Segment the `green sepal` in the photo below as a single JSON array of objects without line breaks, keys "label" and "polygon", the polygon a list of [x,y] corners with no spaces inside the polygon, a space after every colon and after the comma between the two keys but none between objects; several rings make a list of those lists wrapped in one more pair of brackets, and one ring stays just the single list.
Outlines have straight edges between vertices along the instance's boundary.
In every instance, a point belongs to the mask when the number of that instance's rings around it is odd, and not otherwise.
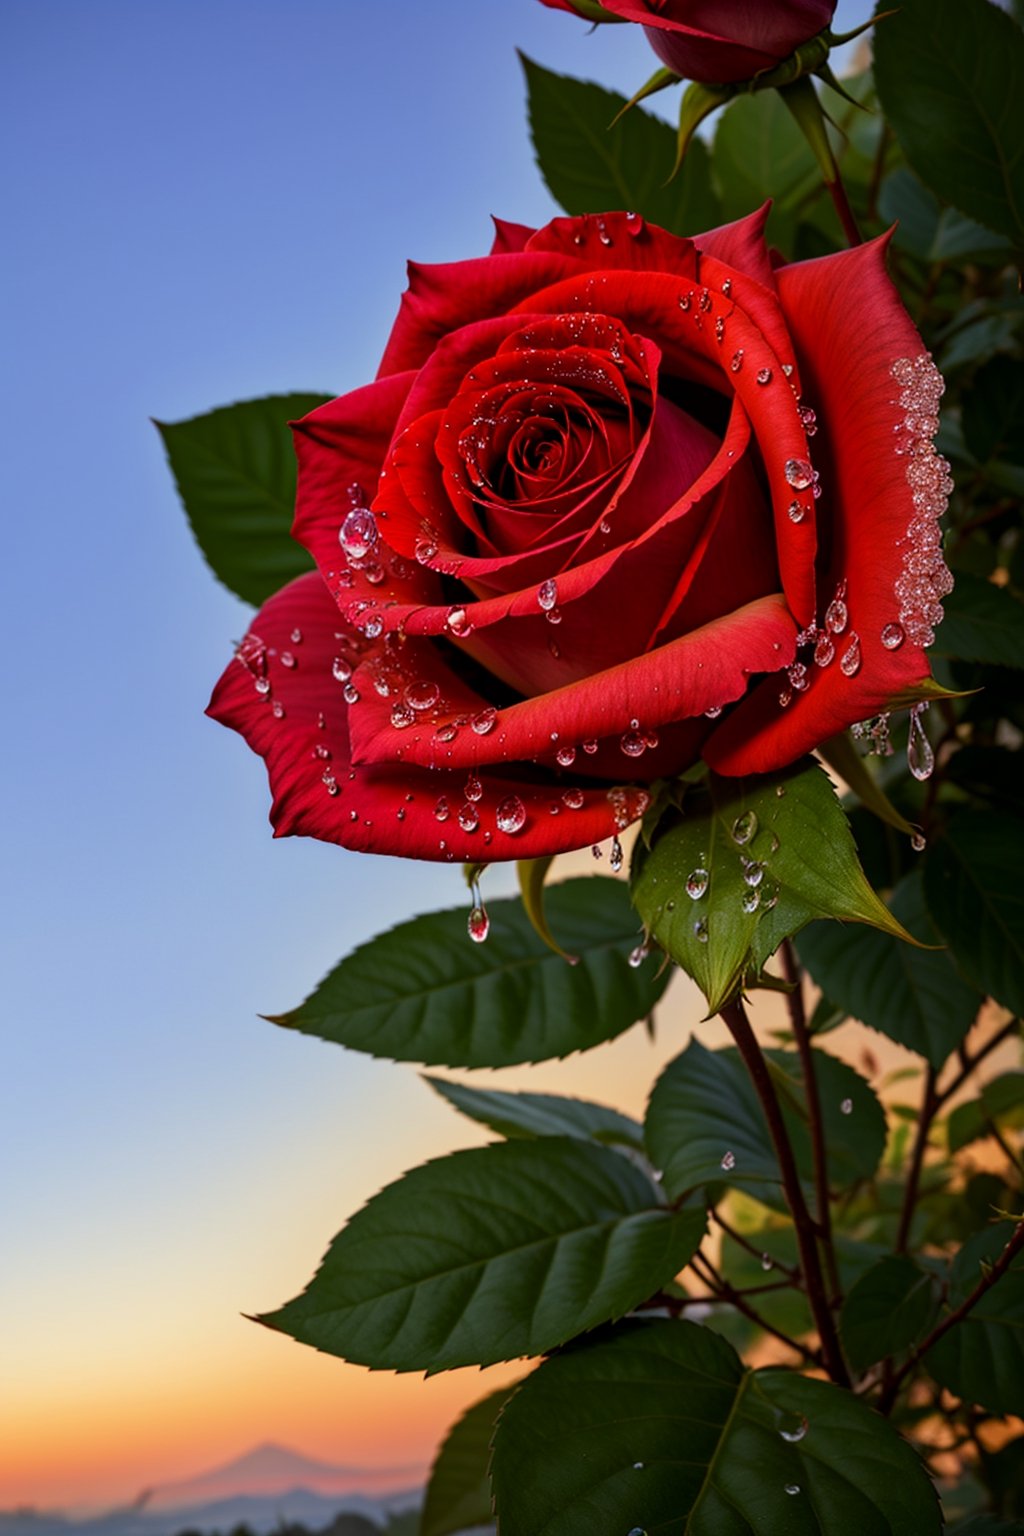
[{"label": "green sepal", "polygon": [[578,964],[579,957],[564,950],[552,934],[547,920],[544,902],[544,884],[555,855],[550,855],[538,859],[518,861],[516,867],[523,907],[536,933],[547,946],[571,965]]},{"label": "green sepal", "polygon": [[627,102],[618,111],[609,126],[614,126],[632,108],[649,97],[675,84],[681,83],[682,77],[668,67],[660,67],[649,78]]},{"label": "green sepal", "polygon": [[814,155],[825,183],[830,186],[838,181],[838,171],[832,146],[828,136],[824,112],[812,81],[804,75],[779,88],[782,99],[797,123]]},{"label": "green sepal", "polygon": [[730,85],[715,86],[694,82],[688,86],[681,100],[675,163],[667,181],[671,181],[678,173],[690,143],[697,128],[704,119],[739,93],[741,87]]}]

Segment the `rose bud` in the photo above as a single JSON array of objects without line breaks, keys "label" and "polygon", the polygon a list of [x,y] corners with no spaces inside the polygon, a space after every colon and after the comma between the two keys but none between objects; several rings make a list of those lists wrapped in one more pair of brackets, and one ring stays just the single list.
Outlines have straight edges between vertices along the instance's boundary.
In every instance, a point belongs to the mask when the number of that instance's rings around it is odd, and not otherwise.
[{"label": "rose bud", "polygon": [[[838,0],[602,0],[602,8],[619,19],[642,23],[652,47],[663,63],[677,75],[697,82],[724,84],[747,80],[762,72],[773,70],[792,55],[796,49],[829,26]],[[588,0],[575,0],[572,5],[553,0],[543,1],[593,18]]]},{"label": "rose bud", "polygon": [[691,239],[670,235],[630,213],[556,220],[539,230],[501,223],[490,255],[449,265],[415,266],[376,379],[314,411],[294,426],[299,468],[295,533],[318,565],[266,602],[216,688],[209,712],[244,735],[269,768],[274,828],[380,853],[483,862],[539,856],[603,841],[643,813],[653,784],[703,760],[725,775],[779,770],[852,724],[927,692],[927,647],[949,586],[938,523],[949,489],[946,464],[932,449],[942,383],[885,272],[885,241],[774,269],[763,242],[764,212]]}]

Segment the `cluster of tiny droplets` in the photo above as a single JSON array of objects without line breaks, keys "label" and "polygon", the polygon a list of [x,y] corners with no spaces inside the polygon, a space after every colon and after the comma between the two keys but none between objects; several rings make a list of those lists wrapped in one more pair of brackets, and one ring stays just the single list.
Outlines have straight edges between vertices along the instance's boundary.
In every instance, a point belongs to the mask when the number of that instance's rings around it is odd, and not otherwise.
[{"label": "cluster of tiny droplets", "polygon": [[895,585],[899,621],[883,629],[882,642],[888,650],[897,648],[904,635],[914,644],[925,648],[934,642],[934,630],[944,617],[940,599],[952,590],[954,580],[943,560],[940,521],[953,488],[947,461],[935,452],[933,439],[939,425],[938,410],[945,383],[928,353],[912,358],[900,358],[892,364],[890,373],[900,386],[898,404],[905,415],[894,429],[898,436],[896,452],[906,459],[906,479],[911,491],[914,512],[904,538],[903,570]]}]

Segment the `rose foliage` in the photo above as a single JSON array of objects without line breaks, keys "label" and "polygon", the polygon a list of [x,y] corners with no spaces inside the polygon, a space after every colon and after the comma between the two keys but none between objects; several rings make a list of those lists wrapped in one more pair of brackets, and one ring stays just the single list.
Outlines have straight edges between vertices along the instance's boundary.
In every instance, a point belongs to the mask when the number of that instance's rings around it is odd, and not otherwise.
[{"label": "rose foliage", "polygon": [[[447,1434],[430,1476],[418,1536],[450,1536],[498,1523],[502,1536],[940,1536],[1002,1536],[1024,1529],[1024,1062],[1024,908],[1020,896],[1024,767],[1024,302],[1024,162],[1014,104],[1024,97],[1024,32],[988,0],[906,0],[875,28],[873,68],[847,83],[869,112],[821,90],[836,132],[811,150],[801,133],[822,117],[814,82],[767,90],[708,91],[701,112],[734,97],[666,186],[679,144],[668,124],[614,93],[526,62],[530,127],[541,173],[565,214],[539,230],[501,221],[488,255],[413,268],[376,378],[339,396],[267,396],[161,428],[190,519],[210,566],[257,611],[209,706],[266,760],[275,828],[370,852],[466,863],[473,901],[407,920],[347,955],[278,1025],[372,1055],[451,1069],[520,1067],[603,1046],[643,1020],[667,1049],[644,1111],[431,1074],[429,1088],[494,1139],[413,1168],[343,1224],[306,1290],[260,1320],[312,1347],[378,1370],[427,1371],[515,1362]],[[774,65],[831,21],[832,5],[560,0],[589,20],[641,20],[675,72],[733,81]],[[629,877],[546,881],[554,854],[592,844],[617,874],[632,822]],[[481,900],[483,867],[517,859],[523,899]],[[718,1011],[730,1039],[671,1030]]]}]

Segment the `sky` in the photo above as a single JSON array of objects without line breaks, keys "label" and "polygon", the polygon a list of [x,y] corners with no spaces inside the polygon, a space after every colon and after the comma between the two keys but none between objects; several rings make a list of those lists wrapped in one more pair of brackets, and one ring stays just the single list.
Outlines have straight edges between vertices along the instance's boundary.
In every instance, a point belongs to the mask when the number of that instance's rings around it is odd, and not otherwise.
[{"label": "sky", "polygon": [[[193,544],[149,417],[173,421],[239,399],[294,390],[341,394],[372,377],[402,290],[405,260],[452,261],[487,249],[490,213],[538,224],[556,212],[531,159],[517,46],[548,67],[632,91],[654,66],[637,27],[588,28],[530,0],[5,0],[0,10],[0,149],[4,193],[2,447],[7,508],[0,617],[5,634],[4,1018],[0,1105],[0,1506],[87,1507],[131,1498],[141,1487],[193,1474],[272,1438],[328,1461],[376,1465],[427,1461],[451,1417],[515,1369],[423,1379],[351,1368],[255,1326],[241,1314],[271,1308],[303,1288],[332,1234],[376,1190],[428,1156],[485,1139],[422,1084],[415,1068],[375,1061],[279,1030],[256,1016],[293,1006],[353,946],[416,912],[465,901],[459,870],[363,856],[301,839],[271,841],[263,768],[202,712],[249,611],[213,579]],[[640,1029],[585,1058],[500,1074],[500,1084],[588,1095],[639,1113],[658,1067],[682,1047],[699,999],[684,983],[655,1046]],[[868,7],[846,0],[837,21],[855,25]],[[501,871],[487,876],[491,896],[511,887]]]}]

